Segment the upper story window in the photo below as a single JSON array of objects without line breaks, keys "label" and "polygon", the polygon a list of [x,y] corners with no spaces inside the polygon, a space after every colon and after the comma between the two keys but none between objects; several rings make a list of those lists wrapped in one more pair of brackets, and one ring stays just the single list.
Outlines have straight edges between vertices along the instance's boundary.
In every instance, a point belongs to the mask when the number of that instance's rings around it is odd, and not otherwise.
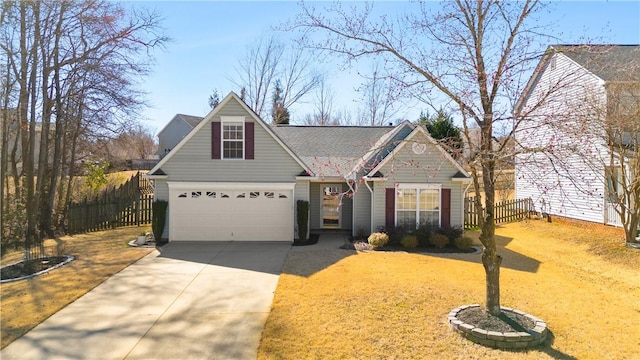
[{"label": "upper story window", "polygon": [[222,159],[244,159],[244,121],[222,121]]}]

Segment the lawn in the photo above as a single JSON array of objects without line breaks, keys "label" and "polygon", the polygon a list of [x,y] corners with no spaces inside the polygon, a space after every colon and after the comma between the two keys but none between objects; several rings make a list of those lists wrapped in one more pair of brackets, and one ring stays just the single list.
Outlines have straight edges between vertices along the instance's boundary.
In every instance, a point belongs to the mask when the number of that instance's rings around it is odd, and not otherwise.
[{"label": "lawn", "polygon": [[[1,347],[2,349],[53,314],[89,291],[111,276],[152,251],[150,248],[132,248],[126,244],[142,231],[150,231],[150,227],[131,227],[60,238],[62,242],[60,250],[56,250],[56,242],[48,239],[45,243],[48,255],[54,255],[58,252],[69,255],[73,255],[77,258],[62,267],[32,278],[9,283],[0,284],[0,295],[2,303],[0,310]],[[2,257],[2,265],[8,265],[21,260],[22,252],[11,252]]]},{"label": "lawn", "polygon": [[479,254],[414,254],[399,252],[359,252],[344,250],[320,250],[292,251],[285,263],[259,349],[259,359],[406,359],[429,358],[456,359],[636,359],[640,358],[640,251],[624,248],[620,229],[596,225],[532,221],[504,225],[497,229],[499,250],[504,258],[501,276],[502,305],[519,309],[546,320],[552,335],[548,345],[524,352],[514,352],[491,349],[471,343],[449,329],[445,315],[460,304],[484,303],[484,274]]}]

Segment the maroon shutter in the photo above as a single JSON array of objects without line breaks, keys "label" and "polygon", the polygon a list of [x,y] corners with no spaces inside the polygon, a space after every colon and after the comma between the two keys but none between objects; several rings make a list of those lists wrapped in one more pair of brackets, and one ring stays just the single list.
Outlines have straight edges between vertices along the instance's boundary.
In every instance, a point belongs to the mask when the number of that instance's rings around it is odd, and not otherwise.
[{"label": "maroon shutter", "polygon": [[447,228],[451,226],[451,189],[441,189],[441,228]]},{"label": "maroon shutter", "polygon": [[245,159],[250,160],[254,159],[254,125],[256,125],[252,122],[246,122],[245,125]]},{"label": "maroon shutter", "polygon": [[211,149],[212,159],[221,159],[221,122],[212,122],[212,127],[211,144],[212,148]]},{"label": "maroon shutter", "polygon": [[385,227],[389,229],[395,227],[395,197],[396,193],[395,188],[385,188]]}]

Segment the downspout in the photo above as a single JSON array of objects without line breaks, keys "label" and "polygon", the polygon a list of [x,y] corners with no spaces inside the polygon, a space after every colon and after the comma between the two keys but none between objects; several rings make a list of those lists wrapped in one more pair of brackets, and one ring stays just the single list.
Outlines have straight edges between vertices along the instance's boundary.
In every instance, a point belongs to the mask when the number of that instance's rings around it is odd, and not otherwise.
[{"label": "downspout", "polygon": [[374,227],[374,199],[373,190],[367,182],[368,178],[365,176],[364,178],[363,176],[364,183],[367,188],[370,192],[371,196],[370,203],[370,233],[374,233],[373,225]]},{"label": "downspout", "polygon": [[469,187],[473,184],[471,183],[472,182],[468,183],[466,188],[464,189],[463,196],[463,201],[461,209],[461,213],[462,217],[461,216],[462,222],[462,227],[464,231],[465,221],[465,201]]}]

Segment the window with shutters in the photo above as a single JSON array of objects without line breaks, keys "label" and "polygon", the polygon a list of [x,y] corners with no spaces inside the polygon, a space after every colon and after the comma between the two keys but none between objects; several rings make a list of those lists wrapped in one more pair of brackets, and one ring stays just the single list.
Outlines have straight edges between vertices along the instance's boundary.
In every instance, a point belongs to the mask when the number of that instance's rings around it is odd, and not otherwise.
[{"label": "window with shutters", "polygon": [[436,226],[440,226],[441,214],[440,215],[441,207],[440,201],[441,197],[441,192],[440,185],[434,184],[399,184],[396,193],[395,203],[396,205],[396,214],[395,218],[397,226],[406,226],[411,228],[415,228],[421,224],[426,224]]},{"label": "window with shutters", "polygon": [[222,121],[222,159],[244,159],[244,121]]}]

